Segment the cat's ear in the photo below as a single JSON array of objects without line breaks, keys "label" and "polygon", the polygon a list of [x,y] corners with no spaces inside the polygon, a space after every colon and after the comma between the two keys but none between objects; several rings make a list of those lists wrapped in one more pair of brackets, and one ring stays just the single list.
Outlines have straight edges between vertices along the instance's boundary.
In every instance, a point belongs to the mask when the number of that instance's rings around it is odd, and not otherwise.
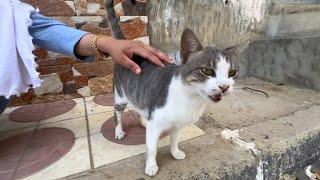
[{"label": "cat's ear", "polygon": [[249,45],[249,41],[247,42],[246,42],[242,44],[235,45],[230,47],[228,47],[224,49],[223,50],[224,54],[229,58],[231,59],[235,56],[239,55],[240,54],[245,50],[247,49]]},{"label": "cat's ear", "polygon": [[184,30],[182,34],[180,46],[181,48],[181,56],[183,65],[185,63],[186,63],[190,55],[195,52],[199,51],[203,49],[203,47],[200,42],[196,36],[193,32],[193,31],[187,28],[187,29]]}]

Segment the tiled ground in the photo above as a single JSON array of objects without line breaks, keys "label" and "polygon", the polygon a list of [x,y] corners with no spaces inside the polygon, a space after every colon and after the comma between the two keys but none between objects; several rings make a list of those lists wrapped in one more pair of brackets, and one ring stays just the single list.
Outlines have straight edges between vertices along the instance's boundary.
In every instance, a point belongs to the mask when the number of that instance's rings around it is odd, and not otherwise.
[{"label": "tiled ground", "polygon": [[[104,122],[113,117],[113,107],[100,105],[94,102],[95,97],[90,97],[83,99],[81,98],[72,100],[76,103],[73,108],[64,114],[34,122],[15,122],[9,119],[11,114],[21,107],[9,108],[0,116],[0,145],[2,152],[0,149],[0,179],[48,179],[55,179],[65,177],[95,168],[145,152],[145,145],[125,145],[114,143],[106,139],[101,132],[101,128]],[[65,139],[59,137],[61,134],[55,136],[49,135],[50,137],[46,138],[42,137],[42,141],[49,139],[55,143],[60,147],[68,146],[72,147],[60,158],[53,160],[51,155],[58,156],[64,153],[57,148],[42,145],[52,143],[45,142],[38,144],[33,141],[39,141],[35,139],[39,132],[49,130],[45,128],[63,130],[69,130],[73,132],[74,137]],[[204,134],[203,130],[193,125],[184,129],[181,139],[184,141]],[[5,142],[6,139],[25,132],[29,132],[24,138],[23,144],[14,144],[7,150],[3,145],[1,148],[1,142]],[[3,162],[15,162],[13,170],[8,171]],[[168,137],[164,137],[160,142],[158,146],[162,147],[168,145]],[[51,157],[51,165],[45,166],[42,161]],[[36,172],[29,175],[30,170],[26,170],[29,166],[34,169],[41,169]],[[40,152],[38,158],[37,155],[30,155],[31,151]],[[9,156],[13,151],[18,151],[13,155]],[[36,164],[40,160],[43,166]],[[53,109],[46,109],[50,114]],[[26,165],[25,160],[25,158],[30,163]]]}]

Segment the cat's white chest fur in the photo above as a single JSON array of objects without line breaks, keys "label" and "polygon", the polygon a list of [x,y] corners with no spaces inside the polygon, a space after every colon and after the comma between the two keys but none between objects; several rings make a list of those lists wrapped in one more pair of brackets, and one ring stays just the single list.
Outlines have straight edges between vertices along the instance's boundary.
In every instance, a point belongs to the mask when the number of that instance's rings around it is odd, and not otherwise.
[{"label": "cat's white chest fur", "polygon": [[162,108],[156,109],[153,115],[155,121],[161,121],[157,122],[166,129],[173,126],[177,127],[181,127],[189,123],[197,121],[202,114],[207,104],[207,102],[202,98],[194,93],[192,89],[190,89],[183,84],[181,80],[180,76],[173,78],[170,84],[166,103]]}]

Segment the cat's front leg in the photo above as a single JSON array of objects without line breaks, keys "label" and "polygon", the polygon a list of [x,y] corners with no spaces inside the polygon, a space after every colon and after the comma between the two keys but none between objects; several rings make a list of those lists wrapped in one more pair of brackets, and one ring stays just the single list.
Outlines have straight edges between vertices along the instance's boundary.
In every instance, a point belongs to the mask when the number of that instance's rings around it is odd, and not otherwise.
[{"label": "cat's front leg", "polygon": [[186,156],[184,152],[180,150],[178,146],[179,142],[179,136],[180,128],[175,127],[171,129],[170,134],[170,150],[172,155],[175,159],[180,160],[184,159]]},{"label": "cat's front leg", "polygon": [[147,122],[146,127],[146,137],[147,153],[145,170],[145,174],[152,176],[156,175],[158,171],[158,166],[156,161],[157,149],[157,148],[159,137],[161,133],[161,128],[157,128],[155,124],[154,120],[151,120]]}]

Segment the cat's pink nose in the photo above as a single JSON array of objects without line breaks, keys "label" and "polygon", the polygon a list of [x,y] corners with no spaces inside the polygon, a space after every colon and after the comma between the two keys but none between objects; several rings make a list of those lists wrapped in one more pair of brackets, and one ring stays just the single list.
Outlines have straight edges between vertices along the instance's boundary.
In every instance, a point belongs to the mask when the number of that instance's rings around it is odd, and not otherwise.
[{"label": "cat's pink nose", "polygon": [[227,91],[228,90],[230,86],[228,85],[222,85],[224,86],[219,86],[219,87],[222,91],[223,93]]}]

